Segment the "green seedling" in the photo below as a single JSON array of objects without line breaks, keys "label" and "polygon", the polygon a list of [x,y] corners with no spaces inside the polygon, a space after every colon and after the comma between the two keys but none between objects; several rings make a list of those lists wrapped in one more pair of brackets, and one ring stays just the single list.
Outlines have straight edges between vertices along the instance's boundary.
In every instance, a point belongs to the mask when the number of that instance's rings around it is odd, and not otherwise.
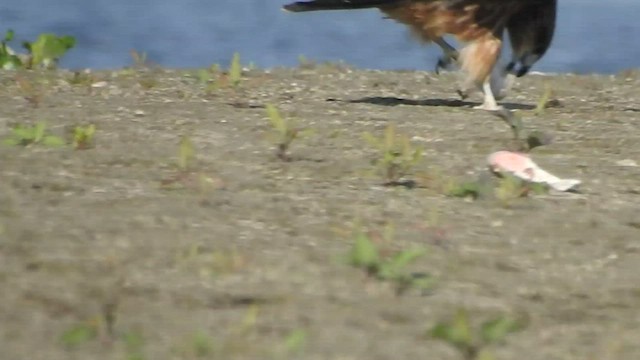
[{"label": "green seedling", "polygon": [[296,329],[287,334],[281,341],[276,348],[272,350],[272,354],[271,358],[274,360],[283,360],[293,358],[300,358],[302,355],[307,342],[308,335],[306,331],[301,329]]},{"label": "green seedling", "polygon": [[2,141],[5,145],[20,146],[28,146],[38,144],[55,147],[56,146],[65,146],[65,141],[61,138],[47,133],[47,127],[46,122],[41,121],[32,126],[27,126],[19,124],[13,128],[10,136]]},{"label": "green seedling", "polygon": [[20,76],[16,76],[15,81],[22,96],[29,104],[35,108],[39,106],[43,98],[43,92],[41,87],[37,83],[35,84],[27,79]]},{"label": "green seedling", "polygon": [[138,79],[138,83],[143,90],[150,90],[156,87],[159,83],[158,81],[153,74],[149,73],[145,74],[144,74]]},{"label": "green seedling", "polygon": [[143,336],[140,332],[136,331],[129,331],[123,335],[123,339],[125,347],[127,360],[145,360],[144,352],[144,348],[145,342]]},{"label": "green seedling", "polygon": [[545,87],[545,89],[542,95],[538,101],[535,109],[534,110],[534,114],[537,116],[543,115],[548,107],[550,103],[552,100],[553,92],[550,84],[546,82]]},{"label": "green seedling", "polygon": [[199,331],[190,335],[182,341],[179,345],[174,348],[174,350],[180,359],[217,359],[217,355],[218,347],[213,337],[212,337],[203,331]]},{"label": "green seedling", "polygon": [[299,330],[294,330],[287,335],[284,340],[283,347],[287,353],[300,353],[303,349],[306,344],[307,340],[307,332],[303,330],[297,329]]},{"label": "green seedling", "polygon": [[179,267],[193,270],[200,274],[203,278],[208,278],[237,272],[246,267],[247,261],[246,256],[235,250],[212,250],[198,244],[193,244],[179,253],[176,258],[176,263]]},{"label": "green seedling", "polygon": [[382,281],[388,281],[394,284],[396,288],[396,294],[400,295],[410,288],[417,288],[425,291],[433,285],[433,281],[432,277],[413,274],[406,271],[406,267],[425,254],[425,250],[421,248],[401,251],[391,256],[382,256],[381,252],[371,239],[365,233],[361,232],[357,235],[354,244],[348,255],[348,261],[352,266],[362,269],[370,276]]},{"label": "green seedling", "polygon": [[148,66],[147,53],[145,52],[138,52],[137,50],[133,49],[131,50],[130,51],[130,55],[132,59],[134,68],[144,68]]},{"label": "green seedling", "polygon": [[178,156],[177,165],[180,171],[186,172],[190,170],[195,160],[195,151],[193,143],[191,139],[187,136],[183,136],[180,141],[179,148]]},{"label": "green seedling", "polygon": [[206,334],[202,332],[194,334],[192,341],[192,345],[193,353],[197,358],[205,358],[212,354],[214,350],[214,346],[211,337]]},{"label": "green seedling", "polygon": [[74,47],[76,43],[75,37],[69,36],[59,36],[49,33],[40,35],[34,43],[24,42],[23,45],[29,52],[31,61],[27,68],[33,68],[37,66],[42,66],[46,68],[54,68],[61,57],[65,55],[67,51]]},{"label": "green seedling", "polygon": [[0,67],[5,70],[11,70],[23,67],[22,65],[22,61],[18,55],[8,46],[8,43],[12,41],[15,35],[14,30],[8,30],[5,35],[0,44]]},{"label": "green seedling", "polygon": [[67,78],[67,82],[71,85],[77,85],[90,86],[94,83],[98,81],[96,79],[90,72],[84,71],[74,71],[72,75]]},{"label": "green seedling", "polygon": [[199,69],[196,73],[195,75],[198,82],[203,84],[207,84],[212,80],[212,76],[211,72],[206,69]]},{"label": "green seedling", "polygon": [[268,359],[270,354],[276,354],[271,351],[273,344],[270,344],[271,348],[267,348],[258,342],[256,336],[258,328],[257,326],[259,313],[259,307],[254,304],[248,306],[247,310],[242,319],[237,323],[225,326],[222,334],[219,334],[214,338],[202,331],[198,332],[180,340],[173,349],[175,359],[236,359],[240,358],[255,359]]},{"label": "green seedling", "polygon": [[309,59],[303,55],[299,55],[298,58],[298,65],[300,69],[311,69],[315,67],[316,66],[316,62],[312,60]]},{"label": "green seedling", "polygon": [[242,68],[240,60],[240,55],[236,52],[233,56],[230,66],[229,71],[229,79],[231,84],[234,88],[239,86],[242,79]]},{"label": "green seedling", "polygon": [[195,169],[196,155],[194,145],[191,139],[187,136],[183,136],[180,141],[176,166],[176,173],[170,177],[161,181],[161,187],[168,190],[183,189],[195,189],[201,192],[205,192],[211,189],[218,188],[223,185],[221,180],[207,175]]},{"label": "green seedling", "polygon": [[94,141],[95,129],[96,131],[95,125],[91,124],[86,126],[78,126],[74,127],[73,132],[73,140],[72,142],[74,149],[79,150],[91,149],[95,145]]},{"label": "green seedling", "polygon": [[445,193],[449,196],[455,197],[476,199],[481,196],[481,184],[476,181],[467,181],[459,183],[453,182],[448,185]]},{"label": "green seedling", "polygon": [[76,348],[93,340],[97,338],[99,333],[100,321],[94,319],[92,320],[76,324],[71,327],[62,334],[60,338],[60,343],[65,347],[71,349]]},{"label": "green seedling", "polygon": [[219,79],[221,75],[220,68],[218,64],[213,64],[207,69],[200,69],[195,73],[195,77],[199,83],[206,85],[205,92],[206,94],[210,94],[216,90],[220,87],[220,83]]},{"label": "green seedling", "polygon": [[[494,113],[499,117],[505,121],[510,127],[514,136],[516,151],[528,152],[537,147],[547,145],[552,142],[552,136],[546,133],[537,130],[526,132],[519,112],[503,109],[504,110]],[[546,91],[542,98],[539,102],[537,108],[534,112],[537,115],[542,114],[546,108],[550,107],[555,103],[557,107],[557,100],[549,100],[551,93]]]},{"label": "green seedling", "polygon": [[514,176],[508,175],[504,175],[499,181],[497,186],[494,190],[494,194],[497,200],[505,207],[509,207],[517,199],[527,197],[532,194],[544,194],[547,190],[546,186],[543,184],[528,182]]},{"label": "green seedling", "polygon": [[76,42],[75,38],[71,36],[59,36],[49,33],[40,34],[34,43],[26,41],[22,43],[23,47],[27,50],[28,54],[16,54],[8,45],[14,38],[15,34],[12,30],[8,30],[1,44],[0,51],[0,66],[4,69],[16,69],[20,68],[31,69],[38,67],[49,68],[47,69],[55,68],[59,59],[67,53],[67,51],[74,47]]},{"label": "green seedling", "polygon": [[290,119],[285,119],[277,108],[271,104],[267,104],[265,109],[273,131],[272,136],[276,145],[276,155],[280,160],[287,161],[292,160],[288,154],[291,145],[295,139],[309,135],[309,130],[302,130],[298,127],[296,125],[294,121]]},{"label": "green seedling", "polygon": [[464,360],[495,360],[495,357],[491,351],[490,347],[503,343],[507,335],[524,329],[528,324],[528,320],[526,316],[521,316],[517,317],[505,315],[501,315],[484,322],[478,327],[473,327],[465,309],[459,309],[451,320],[444,322],[437,323],[428,333],[430,337],[447,343],[458,350]]},{"label": "green seedling", "polygon": [[524,181],[520,179],[513,176],[507,175],[500,179],[498,185],[494,190],[495,197],[497,198],[504,207],[509,207],[513,201],[519,198],[524,197],[528,195],[529,189]]},{"label": "green seedling", "polygon": [[382,137],[378,138],[369,133],[365,133],[363,136],[365,140],[379,152],[373,163],[377,171],[384,179],[384,185],[390,186],[401,185],[407,185],[412,182],[407,182],[404,178],[411,172],[413,167],[422,159],[423,152],[422,148],[414,147],[406,136],[396,133],[395,126],[391,124],[386,128]]}]

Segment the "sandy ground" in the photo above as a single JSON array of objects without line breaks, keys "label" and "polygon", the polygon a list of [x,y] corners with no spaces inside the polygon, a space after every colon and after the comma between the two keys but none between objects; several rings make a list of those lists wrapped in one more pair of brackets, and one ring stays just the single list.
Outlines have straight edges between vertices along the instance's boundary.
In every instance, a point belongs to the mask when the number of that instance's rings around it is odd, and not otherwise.
[{"label": "sandy ground", "polygon": [[[0,147],[0,346],[3,359],[417,359],[460,359],[454,349],[427,336],[428,329],[464,307],[476,323],[500,314],[526,313],[530,324],[493,349],[499,359],[551,360],[555,359],[640,360],[640,166],[640,76],[633,71],[613,76],[531,75],[519,80],[504,104],[519,111],[527,129],[541,129],[553,135],[555,143],[532,151],[535,162],[556,175],[583,180],[580,193],[546,193],[505,201],[491,198],[474,200],[448,196],[439,183],[485,174],[487,154],[512,146],[510,129],[494,115],[471,108],[480,98],[462,102],[455,96],[455,74],[368,71],[322,65],[269,71],[247,70],[237,90],[215,75],[218,86],[208,85],[192,71],[157,69],[99,72],[74,82],[70,72],[0,73],[0,137],[7,138],[15,125],[47,121],[49,133],[66,139],[75,125],[96,124],[95,147],[86,150],[40,145]],[[431,275],[436,281],[428,293],[411,289],[398,297],[389,283],[373,279],[344,261],[358,231],[364,231],[388,253],[421,246],[429,251],[406,269]],[[365,131],[379,137],[390,122],[425,153],[407,175],[422,185],[414,189],[382,186],[383,179],[371,171],[377,151],[362,138]],[[264,106],[270,103],[311,133],[293,142],[289,162],[276,158]],[[197,157],[187,172],[176,168],[181,137],[190,137]],[[557,105],[536,116],[532,110],[549,84]]]}]

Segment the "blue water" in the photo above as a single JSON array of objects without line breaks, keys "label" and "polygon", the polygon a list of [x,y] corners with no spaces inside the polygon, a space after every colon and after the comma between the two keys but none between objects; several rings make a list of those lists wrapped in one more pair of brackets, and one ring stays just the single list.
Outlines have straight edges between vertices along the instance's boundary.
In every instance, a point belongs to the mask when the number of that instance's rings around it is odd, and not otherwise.
[{"label": "blue water", "polygon": [[[204,67],[214,63],[226,64],[235,50],[240,53],[244,63],[252,62],[259,67],[289,66],[297,64],[299,54],[318,61],[343,61],[361,67],[383,69],[431,69],[440,50],[434,47],[424,47],[412,40],[403,26],[382,19],[376,10],[295,14],[281,12],[280,7],[286,0],[30,0],[4,1],[0,4],[0,32],[10,28],[15,30],[18,41],[32,39],[42,32],[73,35],[78,39],[77,46],[63,60],[60,66],[70,68],[119,68],[131,64],[130,49],[145,51],[152,62],[169,67]],[[585,72],[613,73],[624,69],[640,67],[640,0],[560,0],[558,27],[552,48],[533,70],[556,72]]]}]

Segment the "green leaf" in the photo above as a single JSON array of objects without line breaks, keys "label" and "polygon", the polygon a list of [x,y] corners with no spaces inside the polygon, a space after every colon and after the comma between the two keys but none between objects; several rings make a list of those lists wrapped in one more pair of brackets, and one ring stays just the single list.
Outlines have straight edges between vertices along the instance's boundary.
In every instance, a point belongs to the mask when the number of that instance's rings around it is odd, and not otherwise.
[{"label": "green leaf", "polygon": [[495,360],[495,357],[491,351],[487,349],[481,349],[477,355],[476,358],[476,360]]},{"label": "green leaf", "polygon": [[194,335],[192,342],[193,349],[196,356],[201,358],[206,357],[211,355],[215,349],[211,338],[206,334],[202,332],[199,332]]},{"label": "green leaf", "polygon": [[144,339],[141,333],[134,331],[130,331],[125,334],[124,333],[123,339],[126,346],[129,351],[132,352],[139,351],[144,345]]},{"label": "green leaf", "polygon": [[369,132],[365,132],[364,134],[363,132],[363,139],[372,146],[378,149],[382,150],[380,142],[380,140],[370,133]]},{"label": "green leaf", "polygon": [[15,146],[20,145],[21,145],[21,140],[16,138],[5,138],[7,139],[3,139],[2,143],[5,145]]},{"label": "green leaf", "polygon": [[427,250],[421,249],[415,249],[403,251],[397,254],[391,259],[386,261],[381,265],[380,272],[380,277],[386,279],[390,279],[400,275],[400,272],[409,264],[425,254]]},{"label": "green leaf", "polygon": [[461,309],[456,312],[454,319],[451,323],[439,323],[432,329],[430,333],[432,337],[445,341],[460,349],[470,349],[473,345],[473,340],[470,326],[466,310]]},{"label": "green leaf", "polygon": [[75,326],[63,333],[61,337],[61,341],[64,346],[71,347],[76,347],[93,339],[97,336],[97,332],[95,328],[87,324],[80,324]]},{"label": "green leaf", "polygon": [[193,144],[190,138],[184,135],[181,139],[179,149],[178,167],[185,172],[190,166],[195,157],[195,152]]},{"label": "green leaf", "polygon": [[428,290],[434,287],[436,283],[436,280],[434,276],[426,274],[411,274],[411,286],[420,290]]},{"label": "green leaf", "polygon": [[56,136],[49,135],[44,137],[41,142],[43,145],[48,146],[56,147],[57,146],[62,146],[66,145],[65,141],[61,138]]},{"label": "green leaf", "polygon": [[377,266],[379,262],[379,256],[378,251],[376,247],[366,234],[360,232],[357,237],[354,245],[350,254],[350,263],[355,266],[365,268],[369,268]]},{"label": "green leaf", "polygon": [[230,79],[233,86],[236,86],[240,84],[242,74],[242,70],[240,61],[240,57],[239,53],[235,52],[233,56],[230,67],[229,74]]},{"label": "green leaf", "polygon": [[284,341],[284,347],[287,352],[300,352],[305,345],[307,337],[307,333],[303,330],[295,330],[288,334]]},{"label": "green leaf", "polygon": [[266,109],[267,115],[272,125],[282,136],[286,136],[287,130],[287,125],[281,115],[279,111],[274,105],[270,104],[266,104]]},{"label": "green leaf", "polygon": [[549,83],[546,83],[544,92],[539,100],[534,111],[534,115],[539,115],[544,114],[544,113],[551,98],[552,94],[552,89]]},{"label": "green leaf", "polygon": [[35,142],[35,127],[28,127],[18,124],[12,130],[13,139],[16,141],[16,144],[25,146]]},{"label": "green leaf", "polygon": [[6,53],[0,53],[0,67],[4,70],[14,70],[23,67],[23,66],[22,62],[18,56],[12,54]]},{"label": "green leaf", "polygon": [[447,192],[447,196],[460,197],[471,197],[475,199],[480,196],[480,192],[481,188],[480,184],[478,182],[468,181],[469,182],[464,182],[458,185],[453,185]]},{"label": "green leaf", "polygon": [[395,135],[395,129],[394,125],[390,124],[386,127],[385,134],[385,149],[389,150],[393,150],[396,136]]},{"label": "green leaf", "polygon": [[481,336],[483,341],[488,344],[492,343],[501,342],[509,334],[521,330],[526,326],[526,319],[519,319],[506,316],[501,316],[499,317],[488,321],[482,324],[480,331]]},{"label": "green leaf", "polygon": [[10,29],[9,28],[5,34],[4,41],[5,42],[11,42],[13,39],[15,34],[14,30]]},{"label": "green leaf", "polygon": [[40,142],[44,137],[47,125],[46,126],[46,122],[42,121],[38,122],[37,122],[33,129],[33,133],[34,141],[36,142]]},{"label": "green leaf", "polygon": [[32,55],[32,61],[33,65],[45,64],[45,65],[60,58],[70,49],[75,46],[76,38],[69,36],[65,36],[59,37],[54,34],[47,33],[43,34],[40,34],[37,40],[29,45],[28,48]]}]

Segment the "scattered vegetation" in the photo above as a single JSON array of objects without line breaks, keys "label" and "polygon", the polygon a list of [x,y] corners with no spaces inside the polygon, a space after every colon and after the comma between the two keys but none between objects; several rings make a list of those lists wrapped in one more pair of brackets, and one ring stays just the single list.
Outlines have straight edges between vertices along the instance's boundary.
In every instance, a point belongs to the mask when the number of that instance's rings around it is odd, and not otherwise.
[{"label": "scattered vegetation", "polygon": [[286,161],[290,161],[289,150],[294,140],[308,135],[311,131],[299,129],[293,119],[284,119],[279,110],[273,104],[266,104],[266,112],[273,131],[271,137],[276,146],[276,156],[281,160]]},{"label": "scattered vegetation", "polygon": [[523,329],[528,325],[528,319],[525,315],[518,316],[500,315],[484,322],[478,327],[473,327],[465,309],[459,309],[451,320],[437,324],[427,333],[431,337],[445,342],[458,350],[464,360],[496,360],[490,348],[503,342],[507,335]]},{"label": "scattered vegetation", "polygon": [[15,82],[18,87],[19,91],[22,96],[32,107],[37,108],[40,104],[44,96],[44,92],[40,85],[29,80],[21,76],[15,76]]},{"label": "scattered vegetation", "polygon": [[445,192],[448,196],[464,198],[477,199],[482,195],[482,186],[479,181],[464,181],[459,183],[451,182]]},{"label": "scattered vegetation", "polygon": [[137,76],[137,83],[143,90],[148,91],[157,87],[159,83],[157,75],[159,71],[159,68],[149,61],[146,52],[139,52],[134,49],[129,51],[133,62],[133,66],[124,73]]},{"label": "scattered vegetation", "polygon": [[554,96],[554,92],[549,82],[545,83],[545,88],[541,96],[536,105],[536,107],[533,111],[534,115],[538,116],[543,115],[548,108],[562,107],[562,103]]},{"label": "scattered vegetation", "polygon": [[146,73],[138,79],[138,83],[142,89],[147,91],[157,87],[158,83],[158,80],[150,73]]},{"label": "scattered vegetation", "polygon": [[122,339],[125,346],[126,360],[145,360],[144,352],[145,339],[140,331],[129,331],[124,334]]},{"label": "scattered vegetation", "polygon": [[508,174],[503,174],[497,179],[492,179],[488,177],[481,177],[476,180],[470,180],[458,182],[452,181],[448,184],[445,192],[448,196],[465,198],[474,200],[480,198],[492,198],[498,201],[502,206],[507,207],[511,206],[516,199],[527,197],[532,194],[542,194],[546,192],[546,185],[529,182]]},{"label": "scattered vegetation", "polygon": [[210,95],[214,91],[220,87],[220,83],[219,78],[221,74],[220,68],[218,64],[213,64],[207,69],[201,69],[196,72],[195,76],[199,83],[206,85],[205,90],[205,94]]},{"label": "scattered vegetation", "polygon": [[237,52],[233,55],[229,70],[229,79],[231,84],[235,89],[239,86],[242,79],[242,66],[240,60],[240,56]]},{"label": "scattered vegetation", "polygon": [[315,67],[316,66],[316,62],[312,60],[309,59],[303,55],[299,55],[298,58],[298,62],[299,68],[304,69],[311,69]]},{"label": "scattered vegetation", "polygon": [[132,59],[133,63],[133,68],[142,69],[148,67],[149,65],[147,54],[146,52],[138,52],[137,50],[133,49],[131,50],[130,51],[130,55]]},{"label": "scattered vegetation", "polygon": [[373,163],[377,171],[384,178],[384,185],[389,186],[395,186],[399,185],[411,187],[416,183],[405,178],[413,169],[415,165],[421,161],[423,153],[422,149],[412,145],[408,137],[401,134],[397,134],[394,125],[390,124],[386,128],[382,137],[378,138],[369,133],[364,133],[364,139],[377,150],[378,154]]},{"label": "scattered vegetation", "polygon": [[184,340],[184,344],[181,344],[174,349],[174,352],[179,355],[181,359],[212,359],[216,351],[216,345],[214,339],[206,333],[202,331],[198,331]]},{"label": "scattered vegetation", "polygon": [[528,182],[527,182],[514,176],[504,175],[499,179],[497,187],[494,190],[495,198],[505,207],[509,207],[516,199],[528,196],[531,189]]},{"label": "scattered vegetation", "polygon": [[61,335],[60,340],[61,344],[68,349],[72,349],[87,343],[97,338],[99,331],[100,323],[101,325],[100,319],[96,318],[84,322],[78,323],[73,325]]},{"label": "scattered vegetation", "polygon": [[233,55],[229,67],[226,71],[222,71],[219,64],[213,64],[207,69],[200,69],[190,75],[196,79],[198,83],[205,84],[205,94],[210,95],[215,91],[220,89],[227,88],[238,89],[242,82],[242,66],[240,58],[240,54],[236,52]]},{"label": "scattered vegetation", "polygon": [[348,255],[348,262],[353,266],[363,270],[370,276],[382,281],[388,281],[394,284],[397,295],[401,295],[407,290],[411,288],[415,288],[425,291],[432,287],[434,283],[433,277],[424,274],[418,274],[407,272],[406,267],[425,254],[427,250],[420,248],[400,251],[392,255],[385,256],[369,237],[365,232],[359,232],[356,237],[355,242]]},{"label": "scattered vegetation", "polygon": [[74,127],[73,131],[73,135],[72,144],[75,150],[84,150],[92,148],[95,146],[94,137],[96,129],[94,124],[89,124],[91,125],[83,126],[79,125]]},{"label": "scattered vegetation", "polygon": [[176,265],[180,267],[195,270],[202,278],[209,278],[221,275],[237,272],[246,267],[247,261],[246,257],[236,250],[213,250],[201,244],[194,244],[185,249],[178,254],[176,260]]},{"label": "scattered vegetation", "polygon": [[196,158],[195,149],[192,140],[187,136],[182,136],[178,148],[178,155],[176,165],[176,172],[168,178],[161,180],[161,188],[169,190],[186,189],[194,189],[201,192],[205,192],[208,190],[218,188],[223,185],[220,179],[209,176],[202,172],[196,170],[195,164]]},{"label": "scattered vegetation", "polygon": [[50,135],[47,130],[47,125],[45,121],[41,121],[32,126],[19,124],[14,126],[9,137],[3,140],[3,143],[7,145],[18,146],[44,145],[45,146],[65,146],[65,141],[61,138],[54,135]]},{"label": "scattered vegetation", "polygon": [[291,355],[300,355],[304,350],[305,344],[306,346],[308,336],[307,332],[301,329],[295,329],[288,334],[284,339],[278,354],[277,358],[285,358]]},{"label": "scattered vegetation", "polygon": [[67,82],[71,85],[81,85],[89,87],[97,81],[91,72],[87,70],[88,71],[73,71],[72,75],[67,78]]},{"label": "scattered vegetation", "polygon": [[40,67],[51,69],[56,67],[59,59],[65,55],[67,51],[74,47],[76,42],[75,38],[71,36],[59,36],[49,33],[40,34],[37,39],[33,42],[24,41],[22,44],[23,48],[27,50],[27,54],[20,54],[15,52],[8,44],[14,39],[15,34],[13,30],[8,30],[0,44],[0,67],[5,70],[22,69],[32,69]]}]

